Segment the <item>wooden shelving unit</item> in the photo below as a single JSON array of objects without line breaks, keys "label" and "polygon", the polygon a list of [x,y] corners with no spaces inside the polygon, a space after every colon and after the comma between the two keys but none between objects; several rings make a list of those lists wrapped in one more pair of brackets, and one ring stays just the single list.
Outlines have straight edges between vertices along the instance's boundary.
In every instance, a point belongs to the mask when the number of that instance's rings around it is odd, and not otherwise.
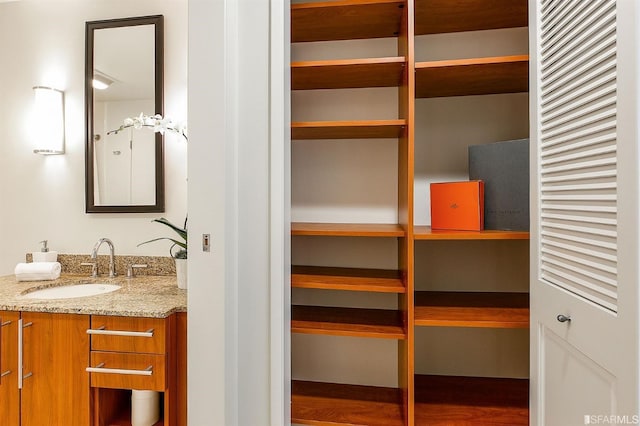
[{"label": "wooden shelving unit", "polygon": [[[291,5],[291,37],[293,43],[383,38],[392,37],[398,40],[397,56],[293,62],[291,66],[291,86],[294,91],[323,89],[398,88],[398,116],[382,120],[377,117],[367,120],[345,121],[294,121],[291,126],[291,140],[354,139],[376,139],[389,138],[398,140],[399,173],[408,176],[410,160],[408,150],[412,117],[407,111],[411,102],[408,95],[408,82],[413,79],[413,60],[409,56],[407,31],[408,23],[406,0],[338,0]],[[321,334],[398,340],[399,351],[408,352],[413,331],[407,322],[413,289],[407,287],[407,272],[409,245],[410,214],[401,214],[395,224],[359,223],[291,223],[291,236],[374,238],[392,238],[398,240],[399,260],[397,270],[295,266],[292,271],[292,287],[322,292],[327,290],[363,293],[385,293],[398,295],[398,310],[335,307],[331,306],[292,306],[291,333]],[[403,425],[407,416],[407,395],[412,373],[406,360],[398,364],[399,374],[405,378],[396,389],[333,383],[292,382],[292,422],[301,424]],[[408,183],[398,180],[398,203],[406,213],[410,210]]]},{"label": "wooden shelving unit", "polygon": [[403,413],[402,394],[398,389],[393,388],[299,381],[293,380],[292,385],[292,423],[308,425],[360,425],[383,426],[404,426]]},{"label": "wooden shelving unit", "polygon": [[419,35],[525,27],[528,23],[528,0],[338,0],[295,4],[291,6],[291,39],[299,50],[307,42],[338,42],[345,40],[396,38],[397,56],[368,57],[296,61],[291,63],[291,85],[293,91],[391,87],[397,88],[398,115],[389,119],[294,121],[291,125],[291,140],[362,139],[397,138],[397,223],[291,223],[291,237],[311,237],[392,238],[397,241],[397,268],[391,270],[297,265],[292,267],[291,286],[309,296],[328,291],[360,296],[372,293],[397,297],[397,310],[345,307],[292,305],[291,332],[366,338],[394,339],[398,341],[397,365],[379,367],[398,369],[397,388],[293,380],[292,385],[292,423],[312,425],[519,425],[528,423],[528,380],[521,379],[416,375],[415,327],[449,327],[527,329],[529,325],[529,302],[527,293],[490,292],[415,291],[415,246],[422,244],[437,244],[441,241],[490,241],[529,240],[529,233],[522,231],[442,231],[414,225],[414,134],[416,127],[416,99],[528,92],[529,55],[481,57],[462,59],[416,62],[414,43]]},{"label": "wooden shelving unit", "polygon": [[391,293],[405,293],[406,289],[403,283],[402,277],[400,272],[396,270],[368,269],[358,268],[316,267],[310,266],[292,266],[291,284],[292,288],[305,288],[329,290],[339,290],[368,292]]},{"label": "wooden shelving unit", "polygon": [[332,236],[336,237],[340,236],[349,237],[401,237],[405,236],[405,232],[402,226],[395,224],[370,224],[340,223],[323,223],[295,222],[291,224],[291,232],[292,236]]},{"label": "wooden shelving unit", "polygon": [[375,58],[292,62],[291,67],[291,86],[293,90],[335,89],[356,88],[387,87],[398,87],[402,81],[402,75],[406,60],[402,57],[389,57],[385,58]]},{"label": "wooden shelving unit", "polygon": [[441,230],[432,230],[431,227],[425,226],[416,226],[414,229],[414,238],[417,240],[529,240],[529,231],[507,231],[495,230],[473,231]]},{"label": "wooden shelving unit", "polygon": [[415,0],[415,35],[421,35],[509,28],[528,26],[528,4],[526,0]]},{"label": "wooden shelving unit", "polygon": [[344,336],[395,339],[406,339],[406,334],[403,324],[401,312],[393,310],[312,306],[305,306],[293,305],[291,316],[291,333],[318,334]]},{"label": "wooden shelving unit", "polygon": [[508,426],[528,425],[529,416],[528,411],[528,393],[529,381],[525,379],[468,377],[416,375],[415,380],[415,425],[451,426],[466,425]]},{"label": "wooden shelving unit", "polygon": [[356,139],[398,138],[401,137],[406,127],[406,120],[361,120],[359,121],[332,121],[310,122],[293,122],[291,125],[291,140],[339,139]]},{"label": "wooden shelving unit", "polygon": [[529,328],[529,297],[527,293],[499,293],[477,292],[434,292],[421,291],[416,293],[415,302],[415,326],[499,328]]},{"label": "wooden shelving unit", "polygon": [[416,98],[422,98],[443,97],[528,92],[528,55],[519,55],[517,56],[509,56],[455,60],[424,62],[416,63]]},{"label": "wooden shelving unit", "polygon": [[401,0],[346,0],[344,1],[329,1],[313,3],[294,4],[291,8],[291,43],[319,41],[328,41],[395,37],[399,34],[405,2]]}]

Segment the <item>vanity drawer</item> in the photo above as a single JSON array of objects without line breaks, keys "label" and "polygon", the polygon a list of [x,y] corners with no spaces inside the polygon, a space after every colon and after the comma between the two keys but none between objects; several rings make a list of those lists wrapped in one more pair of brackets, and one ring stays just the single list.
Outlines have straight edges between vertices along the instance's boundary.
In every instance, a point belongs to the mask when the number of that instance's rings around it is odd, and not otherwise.
[{"label": "vanity drawer", "polygon": [[165,381],[166,359],[165,355],[104,352],[91,351],[90,368],[86,370],[90,372],[91,387],[122,389],[130,389],[164,391],[167,387]]},{"label": "vanity drawer", "polygon": [[130,352],[166,354],[166,339],[167,319],[132,317],[104,316],[91,316],[91,329],[87,330],[91,337],[91,350],[98,351]]}]

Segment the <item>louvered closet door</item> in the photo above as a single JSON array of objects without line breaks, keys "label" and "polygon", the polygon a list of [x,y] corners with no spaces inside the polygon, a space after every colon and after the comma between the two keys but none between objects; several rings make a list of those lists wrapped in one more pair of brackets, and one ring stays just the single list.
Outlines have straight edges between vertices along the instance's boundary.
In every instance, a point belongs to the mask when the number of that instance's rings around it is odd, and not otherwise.
[{"label": "louvered closet door", "polygon": [[638,424],[638,298],[638,197],[638,103],[637,34],[639,7],[634,0],[530,0],[531,58],[531,171],[532,216],[531,240],[531,425],[564,426],[591,424]]}]

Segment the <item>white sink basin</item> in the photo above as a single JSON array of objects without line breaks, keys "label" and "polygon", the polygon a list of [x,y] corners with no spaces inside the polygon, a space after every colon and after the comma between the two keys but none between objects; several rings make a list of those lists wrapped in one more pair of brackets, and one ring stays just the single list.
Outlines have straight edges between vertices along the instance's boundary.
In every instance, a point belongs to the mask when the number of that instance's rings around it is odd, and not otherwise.
[{"label": "white sink basin", "polygon": [[92,284],[76,284],[53,287],[46,288],[30,292],[24,295],[23,298],[34,299],[62,299],[75,298],[99,295],[115,291],[121,288],[119,285],[98,283]]}]

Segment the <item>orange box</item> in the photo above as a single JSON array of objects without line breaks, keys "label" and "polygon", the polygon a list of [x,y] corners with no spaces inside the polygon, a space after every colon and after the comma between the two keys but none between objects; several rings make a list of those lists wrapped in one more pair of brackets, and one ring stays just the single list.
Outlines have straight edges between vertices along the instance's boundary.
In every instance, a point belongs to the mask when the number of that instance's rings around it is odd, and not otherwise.
[{"label": "orange box", "polygon": [[431,199],[431,213],[432,229],[451,230],[466,230],[479,231],[484,229],[484,182],[479,180],[474,181],[433,183],[430,185]]}]

